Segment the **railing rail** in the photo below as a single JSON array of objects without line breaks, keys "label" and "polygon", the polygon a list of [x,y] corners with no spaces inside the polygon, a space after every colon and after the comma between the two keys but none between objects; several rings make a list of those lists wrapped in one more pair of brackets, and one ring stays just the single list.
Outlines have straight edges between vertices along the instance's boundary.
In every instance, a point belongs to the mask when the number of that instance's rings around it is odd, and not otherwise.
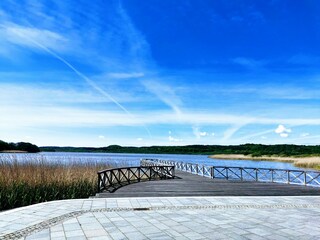
[{"label": "railing rail", "polygon": [[98,185],[97,187],[98,193],[104,191],[113,192],[120,187],[133,183],[143,181],[157,180],[164,179],[169,179],[174,178],[175,174],[175,166],[173,165],[156,164],[146,163],[144,164],[141,160],[141,166],[134,167],[130,167],[116,168],[103,170],[98,172]]},{"label": "railing rail", "polygon": [[149,162],[149,164],[159,164],[173,165],[178,170],[187,172],[211,178],[217,178],[230,180],[251,181],[271,182],[291,184],[295,184],[309,186],[320,187],[320,171],[308,171],[298,170],[282,169],[262,168],[240,167],[214,166],[203,165],[188,163],[177,161],[173,161],[154,159],[143,159],[142,162]]}]

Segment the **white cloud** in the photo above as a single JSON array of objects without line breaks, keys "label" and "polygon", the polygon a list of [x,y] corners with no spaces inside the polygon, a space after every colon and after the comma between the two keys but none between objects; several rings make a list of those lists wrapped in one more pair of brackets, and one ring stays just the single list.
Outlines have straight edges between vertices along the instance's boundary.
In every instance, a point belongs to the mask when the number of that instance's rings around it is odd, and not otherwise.
[{"label": "white cloud", "polygon": [[182,139],[178,139],[171,136],[169,136],[168,139],[170,142],[179,142],[184,141]]},{"label": "white cloud", "polygon": [[97,137],[100,139],[105,139],[105,136],[101,135]]},{"label": "white cloud", "polygon": [[280,135],[279,133],[280,137],[286,138],[290,135],[287,133],[280,133]]},{"label": "white cloud", "polygon": [[172,132],[173,131],[168,131],[169,135],[168,139],[170,143],[171,142],[180,142],[184,140],[176,138],[175,138],[171,136]]},{"label": "white cloud", "polygon": [[201,132],[198,134],[202,137],[208,136],[210,134],[206,132]]},{"label": "white cloud", "polygon": [[201,134],[199,127],[193,126],[192,129],[193,129],[193,133],[197,139],[200,139],[202,135]]},{"label": "white cloud", "polygon": [[275,129],[275,133],[281,134],[282,133],[291,133],[292,130],[288,128],[287,128],[283,125],[279,124],[281,125],[277,125],[279,126]]},{"label": "white cloud", "polygon": [[[192,127],[194,136],[198,139],[200,139],[202,137],[207,137],[211,135],[209,134],[211,133],[209,133],[205,131],[201,131],[199,127],[195,126]],[[213,137],[214,135],[214,133],[211,134]]]},{"label": "white cloud", "polygon": [[279,134],[279,136],[283,138],[287,138],[292,131],[291,129],[285,127],[285,126],[281,124],[273,131],[278,134]]},{"label": "white cloud", "polygon": [[211,133],[212,136],[216,136],[215,135],[214,131],[213,133]]},{"label": "white cloud", "polygon": [[275,133],[278,133],[279,134],[285,131],[285,127],[282,125],[277,125],[279,126],[275,129]]},{"label": "white cloud", "polygon": [[143,138],[138,138],[135,140],[139,141],[143,141]]}]

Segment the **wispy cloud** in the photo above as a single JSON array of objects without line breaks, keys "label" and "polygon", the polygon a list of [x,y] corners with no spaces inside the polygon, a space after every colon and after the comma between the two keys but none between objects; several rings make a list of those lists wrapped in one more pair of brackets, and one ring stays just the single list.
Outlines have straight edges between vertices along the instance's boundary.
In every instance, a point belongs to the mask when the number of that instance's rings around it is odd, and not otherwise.
[{"label": "wispy cloud", "polygon": [[[184,66],[176,70],[176,65],[169,65],[167,52],[157,53],[160,41],[162,47],[170,49],[168,44],[152,35],[156,31],[146,24],[136,25],[146,16],[135,14],[133,5],[120,1],[102,1],[89,2],[72,0],[64,1],[53,1],[49,4],[45,1],[15,0],[3,0],[0,4],[0,71],[0,127],[0,133],[8,129],[23,128],[31,129],[56,127],[70,129],[78,127],[82,129],[101,128],[92,134],[92,139],[101,140],[98,136],[104,136],[102,128],[141,127],[149,124],[158,135],[152,140],[140,132],[130,138],[132,142],[155,143],[209,143],[213,141],[226,144],[239,140],[254,139],[273,132],[275,127],[282,123],[286,130],[272,135],[280,141],[291,141],[295,135],[301,138],[310,137],[288,132],[288,126],[303,124],[311,126],[319,126],[320,114],[318,110],[319,91],[317,87],[319,82],[306,81],[305,75],[274,73],[268,70],[275,64],[275,55],[253,54],[249,50],[244,56],[242,51],[235,51],[217,58],[211,56],[211,51],[201,53],[205,67],[212,64],[218,68],[210,71],[196,68],[200,60],[197,55],[204,45],[195,45],[201,41],[194,40],[195,51],[190,51],[190,58],[182,59],[177,50],[177,61],[195,63],[193,70]],[[261,11],[254,6],[237,11],[216,11],[220,18],[226,20],[220,27],[246,25],[251,27],[267,20]],[[297,55],[283,61],[288,65],[316,66],[311,62],[320,60],[316,56]],[[159,135],[159,125],[172,129],[179,134]],[[215,42],[215,34],[210,35],[205,26],[209,42]],[[233,70],[250,70],[244,75],[236,75]],[[253,133],[244,136],[249,124]],[[117,139],[126,139],[122,135],[113,136],[112,140]],[[212,128],[219,137],[213,138]],[[269,56],[265,60],[254,56]],[[314,135],[318,134],[307,128],[306,130]],[[24,132],[24,136],[35,136]],[[200,25],[197,31],[204,31]],[[232,74],[222,74],[226,70]],[[261,131],[274,127],[271,131]],[[221,38],[217,37],[222,45]],[[192,3],[188,11],[192,9]]]},{"label": "wispy cloud", "polygon": [[232,126],[226,130],[223,134],[222,142],[226,143],[238,130],[242,128],[245,124],[236,124]]},{"label": "wispy cloud", "polygon": [[[0,84],[0,101],[4,102],[8,105],[12,106],[22,104],[21,99],[23,99],[23,105],[29,104],[29,106],[44,105],[57,105],[75,103],[108,103],[112,102],[112,101],[93,91],[88,90],[76,90],[69,87],[69,89],[62,89],[58,87],[50,86],[38,86],[22,84]],[[131,96],[127,96],[117,95],[116,98],[121,100],[121,102],[127,102],[138,101]]]},{"label": "wispy cloud", "polygon": [[267,137],[265,135],[275,132],[274,131],[273,127],[272,129],[270,129],[263,131],[256,132],[245,136],[237,139],[238,142],[245,142],[249,140],[251,141],[257,138],[257,137],[261,137],[262,139],[266,139]]},{"label": "wispy cloud", "polygon": [[309,55],[303,54],[297,54],[299,55],[295,55],[288,59],[288,62],[292,64],[305,65],[311,66],[320,65],[320,56]]},{"label": "wispy cloud", "polygon": [[302,133],[301,132],[300,137],[307,137],[311,134],[304,132],[306,133]]},{"label": "wispy cloud", "polygon": [[263,67],[267,62],[264,60],[257,60],[250,58],[242,57],[238,57],[233,59],[232,58],[232,63],[233,62],[237,64],[247,68],[251,70],[253,70],[262,69]]},{"label": "wispy cloud", "polygon": [[140,72],[134,72],[128,73],[122,72],[124,73],[107,73],[108,77],[116,79],[124,79],[135,78],[139,78],[144,77],[144,73]]},{"label": "wispy cloud", "polygon": [[[88,6],[93,10],[83,14],[72,6],[79,3],[75,1],[69,1],[57,2],[50,4],[39,3],[22,0],[17,4],[12,1],[7,1],[2,10],[4,17],[0,18],[0,24],[1,28],[0,41],[4,39],[9,43],[20,46],[33,49],[40,48],[33,42],[26,39],[32,39],[47,48],[60,54],[68,54],[79,61],[94,66],[103,70],[107,69],[111,72],[126,71],[139,71],[149,64],[152,60],[149,54],[149,47],[143,36],[135,27],[127,13],[120,3],[116,1],[107,3],[97,2]],[[106,15],[106,11],[111,14]]]},{"label": "wispy cloud", "polygon": [[234,125],[224,132],[224,140],[228,139],[245,124],[239,125],[240,122],[250,122],[250,124],[267,125],[276,124],[280,122],[290,125],[301,125],[320,126],[320,119],[315,118],[305,119],[299,119],[257,118],[253,118],[249,116],[225,115],[211,113],[203,114],[194,114],[194,112],[184,112],[178,118],[169,111],[150,111],[134,112],[135,118],[128,118],[126,114],[110,111],[98,110],[82,109],[78,107],[52,107],[52,108],[36,106],[25,106],[23,113],[20,107],[1,105],[1,111],[6,113],[0,117],[0,126],[11,126],[15,127],[22,126],[67,126],[71,127],[82,126],[136,126],[162,124],[194,125],[199,123],[205,125]]},{"label": "wispy cloud", "polygon": [[[36,44],[33,42],[37,42],[40,44],[44,45],[48,48],[52,50],[60,52],[64,52],[69,49],[68,40],[60,34],[49,30],[27,27],[22,26],[10,23],[0,25],[1,36],[7,40],[7,41],[17,45],[29,47],[43,50]],[[32,39],[33,41],[29,40]]]},{"label": "wispy cloud", "polygon": [[166,84],[153,80],[144,80],[146,81],[142,81],[142,83],[148,91],[154,94],[155,95],[162,101],[173,109],[175,113],[180,115],[181,113],[180,106],[182,105],[182,101],[180,99],[176,94],[173,88]]}]

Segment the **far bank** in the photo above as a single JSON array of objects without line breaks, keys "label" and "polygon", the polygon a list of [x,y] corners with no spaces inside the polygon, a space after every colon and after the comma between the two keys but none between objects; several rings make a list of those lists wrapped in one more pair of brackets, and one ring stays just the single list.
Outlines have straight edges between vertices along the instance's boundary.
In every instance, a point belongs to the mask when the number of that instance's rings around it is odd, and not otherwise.
[{"label": "far bank", "polygon": [[293,163],[294,166],[299,167],[308,168],[312,168],[318,170],[320,170],[320,156],[300,157],[296,157],[292,156],[288,157],[272,156],[265,156],[267,155],[260,156],[256,156],[240,154],[216,154],[214,155],[210,155],[209,158],[217,159],[230,160],[244,160],[265,161],[273,161],[282,162]]}]

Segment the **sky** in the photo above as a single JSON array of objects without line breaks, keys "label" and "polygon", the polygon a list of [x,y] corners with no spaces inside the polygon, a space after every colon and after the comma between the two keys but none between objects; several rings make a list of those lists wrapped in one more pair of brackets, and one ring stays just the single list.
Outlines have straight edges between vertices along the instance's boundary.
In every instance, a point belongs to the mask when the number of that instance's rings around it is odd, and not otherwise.
[{"label": "sky", "polygon": [[299,144],[320,145],[320,2],[316,0],[234,0],[230,1],[220,0],[69,0],[60,1],[0,0],[0,139],[9,142],[27,141],[42,146],[87,146],[98,147],[116,144],[125,146],[178,145],[203,144],[231,145],[249,143],[274,144]]}]

